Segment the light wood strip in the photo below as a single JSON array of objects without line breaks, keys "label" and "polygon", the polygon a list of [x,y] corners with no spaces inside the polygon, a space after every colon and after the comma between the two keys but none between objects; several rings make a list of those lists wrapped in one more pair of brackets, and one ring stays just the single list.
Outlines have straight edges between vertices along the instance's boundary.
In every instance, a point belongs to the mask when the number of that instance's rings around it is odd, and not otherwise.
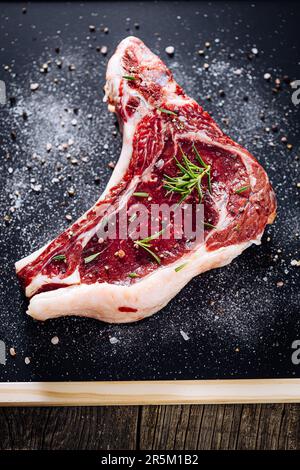
[{"label": "light wood strip", "polygon": [[0,402],[1,406],[18,405],[26,406],[51,405],[101,405],[166,404],[243,403],[261,403],[300,402],[300,379],[253,379],[249,380],[222,380],[176,381],[144,381],[110,382],[38,382],[0,383]]}]

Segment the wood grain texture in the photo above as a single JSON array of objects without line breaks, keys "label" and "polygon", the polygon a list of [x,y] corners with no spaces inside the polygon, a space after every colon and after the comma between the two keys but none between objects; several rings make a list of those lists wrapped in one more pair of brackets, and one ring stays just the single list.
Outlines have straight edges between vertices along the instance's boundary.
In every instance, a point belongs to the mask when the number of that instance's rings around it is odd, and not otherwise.
[{"label": "wood grain texture", "polygon": [[153,449],[159,450],[170,449],[184,449],[189,450],[200,449],[300,449],[300,404],[269,404],[267,405],[214,405],[166,406],[143,407],[141,425],[141,448],[146,450]]},{"label": "wood grain texture", "polygon": [[0,384],[0,405],[5,406],[19,405],[24,406],[64,406],[123,405],[212,404],[257,403],[281,403],[300,402],[300,379],[258,379],[226,380],[199,380],[143,381],[86,382],[82,381],[72,382],[4,382]]},{"label": "wood grain texture", "polygon": [[105,407],[27,408],[0,408],[0,449],[86,449],[103,450],[126,449],[162,450],[229,449],[300,449],[300,404],[267,404],[265,405],[197,405]]}]

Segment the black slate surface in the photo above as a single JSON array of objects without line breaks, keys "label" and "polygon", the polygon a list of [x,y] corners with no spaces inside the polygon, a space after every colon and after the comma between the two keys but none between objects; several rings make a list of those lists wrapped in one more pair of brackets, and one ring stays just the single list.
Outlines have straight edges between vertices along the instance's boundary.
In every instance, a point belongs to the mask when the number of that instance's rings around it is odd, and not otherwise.
[{"label": "black slate surface", "polygon": [[[6,82],[8,103],[0,108],[0,200],[1,214],[0,339],[6,343],[7,365],[0,365],[0,380],[5,381],[54,380],[96,380],[228,378],[247,377],[300,377],[300,366],[291,364],[292,342],[300,337],[299,302],[299,267],[294,264],[299,258],[299,177],[297,173],[299,150],[299,108],[291,100],[293,90],[288,83],[282,83],[278,91],[273,91],[276,79],[288,75],[292,81],[300,77],[299,62],[299,6],[290,2],[154,2],[32,3],[23,11],[24,4],[2,3],[0,7],[0,79]],[[42,323],[35,322],[25,314],[27,302],[20,289],[14,271],[14,262],[44,244],[67,226],[66,215],[72,215],[74,220],[93,203],[104,188],[111,172],[107,164],[118,157],[122,138],[116,132],[114,117],[108,113],[102,98],[106,64],[118,42],[129,34],[135,34],[164,59],[186,91],[206,108],[225,131],[251,151],[266,168],[276,191],[279,205],[277,222],[267,229],[261,245],[250,248],[229,266],[194,279],[164,310],[147,320],[131,325],[108,325],[89,319],[63,318]],[[169,58],[164,50],[169,44],[175,47],[175,57]],[[108,56],[102,56],[98,46],[108,46]],[[40,73],[40,67],[49,60],[48,73]],[[77,193],[70,198],[66,191],[72,187]],[[32,82],[40,86],[34,93],[30,89]],[[57,345],[50,343],[54,335],[60,339]],[[15,347],[16,357],[11,357],[8,350]],[[264,73],[271,73],[271,81],[264,80]],[[96,25],[96,32],[90,32],[89,25]],[[53,144],[50,153],[46,149],[47,143]],[[198,54],[198,49],[204,49],[205,57]],[[204,62],[209,64],[208,71],[203,68]],[[60,145],[69,142],[65,151]],[[68,70],[72,63],[76,70]]]}]

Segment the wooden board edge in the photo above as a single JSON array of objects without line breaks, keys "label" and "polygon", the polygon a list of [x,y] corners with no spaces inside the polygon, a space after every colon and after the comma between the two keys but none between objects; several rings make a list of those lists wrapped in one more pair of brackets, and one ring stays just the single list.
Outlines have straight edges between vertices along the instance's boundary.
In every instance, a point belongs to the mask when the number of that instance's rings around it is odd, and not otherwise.
[{"label": "wooden board edge", "polygon": [[238,380],[234,379],[226,380],[134,381],[106,382],[36,382],[0,383],[0,406],[87,406],[110,405],[143,405],[166,404],[212,404],[247,403],[277,403],[300,402],[300,379],[246,379]]}]

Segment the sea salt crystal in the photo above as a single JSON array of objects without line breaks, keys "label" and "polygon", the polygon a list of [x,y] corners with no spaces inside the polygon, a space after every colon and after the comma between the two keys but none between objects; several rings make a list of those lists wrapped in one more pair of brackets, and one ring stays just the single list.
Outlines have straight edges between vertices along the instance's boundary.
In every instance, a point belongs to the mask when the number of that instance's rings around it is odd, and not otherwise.
[{"label": "sea salt crystal", "polygon": [[168,46],[165,48],[165,52],[170,56],[174,55],[175,49],[173,46]]},{"label": "sea salt crystal", "polygon": [[30,84],[30,89],[31,91],[35,91],[39,88],[39,84],[37,83],[34,83]]},{"label": "sea salt crystal", "polygon": [[54,345],[57,345],[59,342],[59,338],[56,336],[55,336],[51,339],[51,343]]},{"label": "sea salt crystal", "polygon": [[180,330],[180,333],[185,341],[187,341],[191,338],[182,330]]},{"label": "sea salt crystal", "polygon": [[292,267],[293,266],[295,266],[299,267],[300,265],[300,260],[293,259],[291,262]]},{"label": "sea salt crystal", "polygon": [[111,344],[116,344],[120,341],[115,337],[110,337],[109,340]]}]

